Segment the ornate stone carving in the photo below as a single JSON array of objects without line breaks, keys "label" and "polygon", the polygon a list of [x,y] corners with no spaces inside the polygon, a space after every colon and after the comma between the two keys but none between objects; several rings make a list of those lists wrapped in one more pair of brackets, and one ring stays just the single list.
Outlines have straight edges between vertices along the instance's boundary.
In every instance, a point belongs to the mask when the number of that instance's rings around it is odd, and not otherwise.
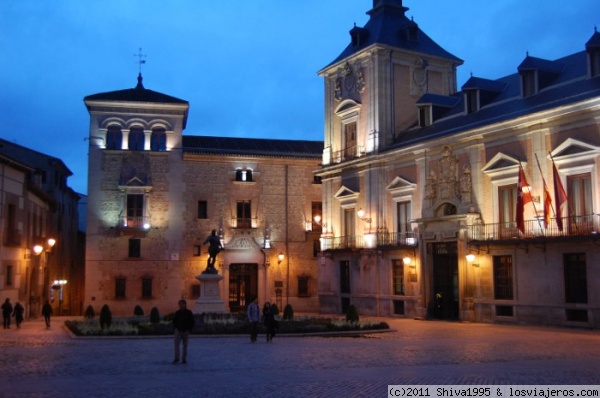
[{"label": "ornate stone carving", "polygon": [[427,69],[427,61],[422,58],[418,58],[415,62],[412,68],[411,95],[424,95],[427,91],[428,80]]},{"label": "ornate stone carving", "polygon": [[360,94],[364,91],[365,85],[364,75],[362,69],[354,69],[347,61],[339,72],[339,74],[335,82],[334,96],[337,101],[340,101],[344,99],[352,99],[356,101],[360,101],[361,96]]}]

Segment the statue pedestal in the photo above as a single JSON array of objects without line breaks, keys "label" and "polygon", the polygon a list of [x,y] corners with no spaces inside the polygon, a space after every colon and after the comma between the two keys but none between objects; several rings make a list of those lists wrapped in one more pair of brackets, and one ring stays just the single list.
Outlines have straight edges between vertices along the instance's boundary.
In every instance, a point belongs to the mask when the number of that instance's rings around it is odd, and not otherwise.
[{"label": "statue pedestal", "polygon": [[227,313],[226,309],[220,295],[220,281],[224,278],[221,275],[212,273],[203,273],[195,277],[201,282],[200,289],[200,297],[195,303],[193,313]]}]

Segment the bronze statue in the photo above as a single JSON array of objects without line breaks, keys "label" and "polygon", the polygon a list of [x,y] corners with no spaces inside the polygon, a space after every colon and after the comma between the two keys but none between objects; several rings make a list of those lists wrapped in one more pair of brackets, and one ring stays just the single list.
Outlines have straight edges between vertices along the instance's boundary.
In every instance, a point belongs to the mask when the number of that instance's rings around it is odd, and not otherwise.
[{"label": "bronze statue", "polygon": [[204,244],[209,244],[209,248],[208,250],[209,256],[208,260],[207,267],[203,273],[217,274],[218,272],[215,267],[216,256],[224,248],[221,244],[220,238],[216,235],[216,231],[214,228],[211,233],[204,242]]}]

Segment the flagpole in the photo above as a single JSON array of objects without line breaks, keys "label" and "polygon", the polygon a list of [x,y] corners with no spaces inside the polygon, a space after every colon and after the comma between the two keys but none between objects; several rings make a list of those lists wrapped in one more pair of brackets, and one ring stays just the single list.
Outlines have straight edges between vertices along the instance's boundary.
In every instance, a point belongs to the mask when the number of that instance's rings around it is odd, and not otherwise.
[{"label": "flagpole", "polygon": [[[537,216],[537,209],[535,203],[534,199],[533,201],[533,197],[531,194],[531,186],[528,185],[529,195],[532,197],[531,202],[534,208],[534,210],[540,229],[542,229],[542,226],[538,217]],[[523,174],[525,173],[520,161],[519,162],[519,167],[523,170]],[[545,236],[545,231],[544,234]]]},{"label": "flagpole", "polygon": [[[548,187],[543,174],[539,160],[536,152],[535,156],[536,162],[542,178],[543,182],[544,190],[544,194],[549,194],[549,192]],[[551,200],[550,202],[550,207],[555,218],[556,218],[556,213]],[[545,202],[544,205],[545,207]]]}]

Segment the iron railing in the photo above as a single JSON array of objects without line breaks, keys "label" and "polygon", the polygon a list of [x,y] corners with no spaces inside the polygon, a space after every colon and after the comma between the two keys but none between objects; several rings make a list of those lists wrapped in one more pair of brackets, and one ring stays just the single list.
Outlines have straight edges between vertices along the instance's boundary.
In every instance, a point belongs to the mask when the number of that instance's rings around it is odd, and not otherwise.
[{"label": "iron railing", "polygon": [[150,223],[150,217],[144,216],[120,216],[120,222],[119,226],[123,229],[149,229],[151,224]]},{"label": "iron railing", "polygon": [[417,246],[417,234],[414,232],[393,233],[387,232],[380,232],[370,234],[349,236],[329,237],[321,237],[321,250],[365,249],[408,246],[412,247]]},{"label": "iron railing", "polygon": [[517,239],[552,238],[597,235],[600,230],[600,214],[593,214],[582,216],[571,216],[561,218],[562,222],[562,230],[560,230],[555,218],[551,219],[547,228],[545,228],[543,219],[533,220],[528,220],[524,222],[524,231],[518,230],[516,222],[504,223],[497,223],[472,225],[468,227],[468,241],[499,241]]}]

